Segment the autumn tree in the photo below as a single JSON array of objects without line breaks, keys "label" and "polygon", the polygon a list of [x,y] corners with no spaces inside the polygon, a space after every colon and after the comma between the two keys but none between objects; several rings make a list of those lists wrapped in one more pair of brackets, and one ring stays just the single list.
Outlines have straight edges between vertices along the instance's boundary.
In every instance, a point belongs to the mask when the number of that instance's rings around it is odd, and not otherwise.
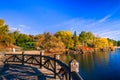
[{"label": "autumn tree", "polygon": [[111,42],[113,46],[117,46],[117,41],[112,39],[107,38],[109,43],[110,42]]},{"label": "autumn tree", "polygon": [[49,45],[48,48],[49,46],[49,51],[52,52],[61,52],[65,51],[65,45],[64,44],[60,39],[55,36],[51,36],[49,42],[47,42],[47,45]]},{"label": "autumn tree", "polygon": [[9,30],[9,29],[8,25],[4,25],[0,27],[0,33],[1,35],[5,35],[8,34]]},{"label": "autumn tree", "polygon": [[4,46],[10,46],[14,41],[10,35],[9,34],[9,29],[8,25],[4,25],[4,20],[0,20],[0,43]]},{"label": "autumn tree", "polygon": [[40,34],[35,36],[35,42],[36,40],[35,45],[36,47],[45,48],[43,47],[43,43],[45,39],[45,38],[44,34]]},{"label": "autumn tree", "polygon": [[9,46],[13,43],[13,39],[9,36],[7,35],[2,36],[2,39],[0,41],[0,43],[1,41],[4,46]]},{"label": "autumn tree", "polygon": [[4,20],[2,19],[0,19],[0,27],[4,25]]},{"label": "autumn tree", "polygon": [[45,33],[43,34],[37,35],[36,39],[37,39],[36,43],[36,47],[40,47],[40,48],[45,50],[49,52],[61,52],[65,50],[65,45],[64,44],[60,39],[60,38],[55,37],[57,36],[52,35],[49,33]]},{"label": "autumn tree", "polygon": [[61,39],[62,43],[63,42],[67,49],[68,49],[74,46],[74,42],[72,38],[72,33],[69,31],[59,31],[55,33],[55,35],[56,37]]},{"label": "autumn tree", "polygon": [[95,39],[94,40],[94,47],[96,48],[103,49],[108,47],[109,46],[108,41],[106,38],[97,38]]}]

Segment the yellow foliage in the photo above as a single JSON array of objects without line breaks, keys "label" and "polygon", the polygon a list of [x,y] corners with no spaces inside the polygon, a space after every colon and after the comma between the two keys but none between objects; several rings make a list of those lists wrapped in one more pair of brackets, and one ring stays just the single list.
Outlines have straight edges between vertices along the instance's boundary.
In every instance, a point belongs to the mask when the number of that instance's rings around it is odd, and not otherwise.
[{"label": "yellow foliage", "polygon": [[4,20],[2,19],[0,19],[0,27],[4,25]]},{"label": "yellow foliage", "polygon": [[110,47],[113,47],[113,45],[114,47],[113,42],[110,41],[109,44]]},{"label": "yellow foliage", "polygon": [[65,51],[65,46],[63,42],[60,40],[62,39],[60,39],[55,36],[52,36],[52,35],[48,38],[44,36],[46,35],[39,35],[38,40],[36,43],[36,47],[39,47],[43,49],[46,49],[46,51],[51,52],[61,52]]},{"label": "yellow foliage", "polygon": [[94,47],[97,48],[105,48],[109,46],[108,41],[106,38],[98,38],[94,39]]}]

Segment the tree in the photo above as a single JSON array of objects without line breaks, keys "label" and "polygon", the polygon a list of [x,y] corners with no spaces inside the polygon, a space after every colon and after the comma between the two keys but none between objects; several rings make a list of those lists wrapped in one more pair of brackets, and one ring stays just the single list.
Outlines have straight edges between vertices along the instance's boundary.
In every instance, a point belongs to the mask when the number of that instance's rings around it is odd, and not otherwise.
[{"label": "tree", "polygon": [[75,31],[72,38],[74,42],[74,47],[75,47],[79,44],[78,37],[76,33],[76,31]]},{"label": "tree", "polygon": [[4,46],[10,46],[12,44],[13,40],[10,36],[6,35],[2,36],[2,38],[0,40],[0,41],[3,45]]},{"label": "tree", "polygon": [[117,46],[120,46],[120,41],[117,41]]},{"label": "tree", "polygon": [[9,29],[8,25],[4,25],[0,27],[0,34],[3,35],[8,34],[9,30]]},{"label": "tree", "polygon": [[15,45],[25,48],[27,47],[27,42],[29,42],[29,36],[25,34],[19,33],[16,32],[15,35]]},{"label": "tree", "polygon": [[91,47],[93,47],[93,41],[95,37],[92,33],[93,32],[87,32],[87,41],[86,41],[88,46]]},{"label": "tree", "polygon": [[4,25],[4,20],[0,19],[0,44],[2,44],[4,46],[9,46],[14,42],[13,37],[12,38],[9,34],[9,29],[8,25]]},{"label": "tree", "polygon": [[57,36],[52,35],[49,33],[43,33],[45,34],[41,34],[36,37],[37,41],[36,42],[36,47],[40,47],[42,49],[46,50],[48,52],[61,52],[65,50],[65,45],[64,44],[60,39],[60,38],[55,37]]},{"label": "tree", "polygon": [[56,37],[61,39],[62,43],[63,42],[67,49],[68,49],[74,46],[74,42],[72,38],[72,33],[69,31],[59,31],[55,33],[55,35]]},{"label": "tree", "polygon": [[92,33],[93,32],[88,32],[82,31],[79,35],[79,40],[82,44],[82,45],[90,47],[93,47],[93,41],[95,37]]},{"label": "tree", "polygon": [[117,46],[117,41],[112,39],[107,38],[107,39],[110,44],[111,42],[113,46]]},{"label": "tree", "polygon": [[0,27],[4,25],[4,20],[2,19],[0,19]]},{"label": "tree", "polygon": [[44,34],[38,34],[40,35],[36,35],[35,38],[36,41],[35,44],[36,47],[45,48],[43,46],[43,42],[45,39],[45,38]]},{"label": "tree", "polygon": [[94,39],[94,47],[96,48],[103,49],[109,47],[108,40],[105,38],[98,38]]},{"label": "tree", "polygon": [[47,44],[49,47],[49,51],[52,52],[61,52],[65,51],[65,46],[63,42],[58,38],[54,37],[56,36],[51,36],[49,42],[47,42]]},{"label": "tree", "polygon": [[81,45],[85,45],[87,42],[87,33],[84,31],[82,31],[79,35],[79,39],[78,37],[79,41],[83,44]]},{"label": "tree", "polygon": [[34,42],[34,35],[27,35],[29,36],[29,40],[32,42]]}]

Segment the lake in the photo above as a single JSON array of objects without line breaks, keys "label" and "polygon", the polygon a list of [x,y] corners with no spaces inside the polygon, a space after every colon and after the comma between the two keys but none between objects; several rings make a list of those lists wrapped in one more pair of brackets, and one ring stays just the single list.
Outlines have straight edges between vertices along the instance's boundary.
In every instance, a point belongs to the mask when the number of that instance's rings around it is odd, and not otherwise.
[{"label": "lake", "polygon": [[73,55],[68,55],[66,56],[65,54],[61,55],[61,60],[67,64],[68,64],[69,61],[74,58],[80,63],[79,72],[83,79],[86,80],[120,80],[120,48],[117,48],[119,49],[115,49],[117,50],[113,52],[104,52],[90,53]]}]

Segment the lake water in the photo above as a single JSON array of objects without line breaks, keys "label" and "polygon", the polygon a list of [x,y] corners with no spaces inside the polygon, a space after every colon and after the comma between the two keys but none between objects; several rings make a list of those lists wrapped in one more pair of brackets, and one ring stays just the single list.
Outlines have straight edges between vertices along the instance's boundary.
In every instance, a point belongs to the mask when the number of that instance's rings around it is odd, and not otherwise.
[{"label": "lake water", "polygon": [[73,55],[61,55],[61,60],[66,63],[68,63],[71,59],[75,58],[80,64],[79,72],[81,76],[82,76],[84,80],[120,80],[120,48],[119,48],[114,52],[102,52],[92,53],[88,53],[80,55],[80,54],[75,56]]}]

